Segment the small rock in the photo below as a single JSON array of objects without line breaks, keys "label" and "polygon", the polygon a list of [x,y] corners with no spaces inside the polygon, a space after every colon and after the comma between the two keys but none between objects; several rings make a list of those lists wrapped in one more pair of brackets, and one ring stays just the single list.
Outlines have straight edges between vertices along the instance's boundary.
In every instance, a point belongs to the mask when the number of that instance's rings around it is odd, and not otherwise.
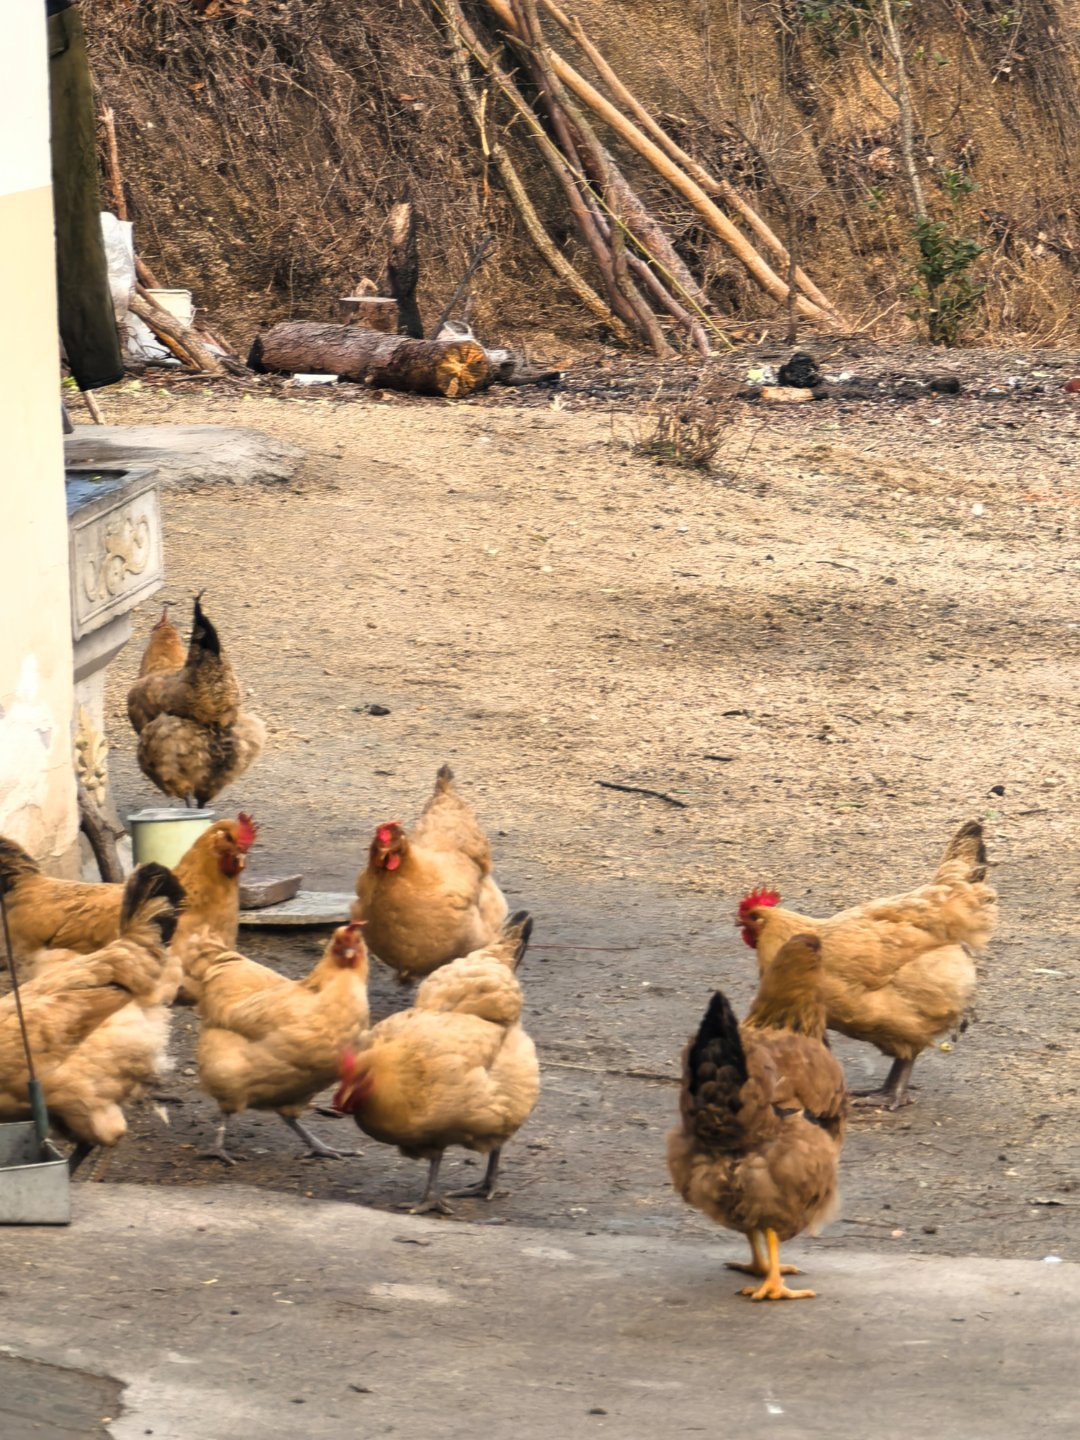
[{"label": "small rock", "polygon": [[820,384],[821,380],[820,370],[814,357],[806,352],[796,352],[780,368],[778,376],[779,385],[788,387],[810,389]]},{"label": "small rock", "polygon": [[366,713],[378,717],[387,716],[391,714],[391,710],[387,707],[376,703],[372,703],[366,707]]}]

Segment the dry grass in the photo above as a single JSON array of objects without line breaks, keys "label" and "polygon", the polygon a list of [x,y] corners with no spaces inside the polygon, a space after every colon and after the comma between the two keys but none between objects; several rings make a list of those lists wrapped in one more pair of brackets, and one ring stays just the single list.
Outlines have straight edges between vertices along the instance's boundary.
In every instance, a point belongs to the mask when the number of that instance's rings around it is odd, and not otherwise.
[{"label": "dry grass", "polygon": [[717,458],[729,441],[736,421],[735,403],[731,384],[707,375],[698,385],[683,396],[661,398],[660,390],[633,424],[629,445],[634,453],[658,462],[706,472],[712,472]]}]

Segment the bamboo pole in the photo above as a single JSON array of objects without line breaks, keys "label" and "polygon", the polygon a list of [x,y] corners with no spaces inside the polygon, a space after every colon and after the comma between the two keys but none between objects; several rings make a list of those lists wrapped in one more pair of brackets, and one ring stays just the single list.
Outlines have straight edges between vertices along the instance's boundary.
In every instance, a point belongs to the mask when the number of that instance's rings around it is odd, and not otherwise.
[{"label": "bamboo pole", "polygon": [[104,106],[101,117],[106,139],[106,167],[108,183],[117,217],[120,221],[127,221],[128,215],[119,161],[115,124],[115,114],[111,106]]},{"label": "bamboo pole", "polygon": [[[554,74],[649,163],[672,188],[681,194],[742,264],[761,289],[781,303],[788,299],[788,287],[698,184],[678,167],[659,146],[630,121],[556,52],[550,51],[551,63]],[[816,303],[804,295],[796,295],[795,307],[806,318],[835,325],[841,323],[839,315],[829,302]],[[485,0],[488,6],[511,32],[522,38],[507,0]]]}]

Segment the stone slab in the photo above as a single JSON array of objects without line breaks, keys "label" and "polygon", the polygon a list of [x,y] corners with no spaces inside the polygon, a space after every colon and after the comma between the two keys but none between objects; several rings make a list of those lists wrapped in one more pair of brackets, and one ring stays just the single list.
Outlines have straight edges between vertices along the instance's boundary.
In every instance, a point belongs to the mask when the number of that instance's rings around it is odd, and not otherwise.
[{"label": "stone slab", "polygon": [[290,481],[298,472],[307,454],[303,449],[252,428],[208,425],[79,426],[65,441],[65,463],[98,466],[106,470],[152,466],[160,487],[272,485]]}]

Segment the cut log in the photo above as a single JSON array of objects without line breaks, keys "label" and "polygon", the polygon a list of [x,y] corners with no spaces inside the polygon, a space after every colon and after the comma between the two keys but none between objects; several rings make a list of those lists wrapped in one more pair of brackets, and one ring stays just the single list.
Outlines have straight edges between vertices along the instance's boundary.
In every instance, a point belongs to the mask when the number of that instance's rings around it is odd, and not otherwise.
[{"label": "cut log", "polygon": [[472,340],[449,342],[416,340],[406,337],[384,334],[355,325],[344,326],[307,322],[287,322],[275,326],[255,338],[248,360],[249,368],[259,372],[324,372],[386,388],[461,398],[490,383],[490,364],[482,347]]},{"label": "cut log", "polygon": [[398,322],[398,303],[394,298],[371,295],[357,295],[339,298],[339,304],[345,323],[387,334],[396,334]]}]

